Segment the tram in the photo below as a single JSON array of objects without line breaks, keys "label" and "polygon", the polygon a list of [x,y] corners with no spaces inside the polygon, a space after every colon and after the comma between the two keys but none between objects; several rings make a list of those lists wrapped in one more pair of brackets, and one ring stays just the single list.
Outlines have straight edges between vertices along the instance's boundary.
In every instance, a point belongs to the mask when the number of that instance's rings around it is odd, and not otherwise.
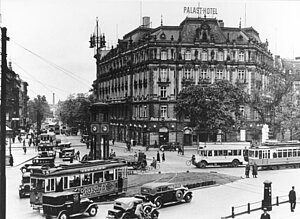
[{"label": "tram", "polygon": [[236,167],[240,165],[246,164],[248,161],[248,148],[250,147],[250,143],[248,142],[225,142],[221,144],[207,144],[203,147],[199,147],[198,152],[198,153],[195,157],[195,161],[193,161],[193,165],[194,165],[199,168],[204,168],[208,166],[209,165],[231,166]]},{"label": "tram", "polygon": [[30,204],[34,207],[40,207],[42,203],[42,197],[44,193],[67,191],[76,191],[81,193],[83,197],[92,198],[101,198],[113,195],[117,195],[126,192],[128,182],[128,175],[127,164],[124,162],[108,160],[95,160],[91,161],[87,161],[74,164],[62,164],[53,168],[42,168],[31,173],[30,178],[31,185],[30,200]]},{"label": "tram", "polygon": [[251,165],[255,163],[257,164],[257,166],[262,168],[263,169],[278,169],[282,166],[295,167],[300,167],[300,143],[281,143],[279,144],[275,144],[271,146],[266,145],[249,149],[248,153],[249,159],[249,164]]}]

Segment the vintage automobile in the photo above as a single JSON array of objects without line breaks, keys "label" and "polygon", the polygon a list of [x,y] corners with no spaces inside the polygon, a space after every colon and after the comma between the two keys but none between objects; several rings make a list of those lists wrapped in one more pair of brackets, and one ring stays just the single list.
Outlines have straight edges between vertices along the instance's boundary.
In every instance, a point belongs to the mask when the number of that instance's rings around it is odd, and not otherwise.
[{"label": "vintage automobile", "polygon": [[22,198],[29,197],[30,195],[30,172],[24,172],[22,173],[22,177],[21,184],[19,186],[19,197]]},{"label": "vintage automobile", "polygon": [[173,143],[164,144],[159,147],[160,150],[163,151],[175,151],[179,149],[180,147],[181,146],[177,143],[175,142],[171,142]]},{"label": "vintage automobile", "polygon": [[192,198],[192,193],[188,188],[181,186],[183,185],[173,183],[165,182],[151,182],[153,183],[148,183],[141,186],[141,195],[137,195],[136,197],[147,197],[149,198],[151,202],[155,204],[157,208],[161,208],[164,205],[168,203],[180,202],[184,201],[188,203],[191,202]]},{"label": "vintage automobile", "polygon": [[75,155],[75,149],[73,148],[64,148],[66,149],[62,149],[59,153],[59,157],[62,158],[64,159],[62,160],[69,160],[74,159]]},{"label": "vintage automobile", "polygon": [[38,147],[38,155],[41,157],[54,157],[55,159],[56,155],[56,151],[54,150],[54,146],[49,144],[40,144]]},{"label": "vintage automobile", "polygon": [[80,194],[81,193],[77,192],[63,191],[65,192],[61,192],[49,193],[43,194],[43,202],[42,200],[43,211],[46,216],[46,218],[56,217],[59,219],[69,219],[67,218],[85,214],[89,214],[89,216],[94,216],[97,214],[98,208],[97,204],[87,198],[81,198]]},{"label": "vintage automobile", "polygon": [[[113,209],[109,210],[108,209],[108,214],[107,218],[112,219],[134,219],[138,217],[135,215],[135,211],[138,204],[142,203],[144,198],[143,197],[137,198],[139,197],[122,197],[124,198],[119,198],[114,201]],[[147,219],[157,219],[159,214],[159,213],[156,208],[149,205],[144,205],[144,211],[145,213],[144,218]]]}]

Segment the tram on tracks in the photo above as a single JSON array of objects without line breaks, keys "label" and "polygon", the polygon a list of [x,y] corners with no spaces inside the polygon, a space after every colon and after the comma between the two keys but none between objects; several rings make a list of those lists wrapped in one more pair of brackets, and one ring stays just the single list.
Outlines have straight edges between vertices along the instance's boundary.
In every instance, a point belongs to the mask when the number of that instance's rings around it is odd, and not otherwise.
[{"label": "tram on tracks", "polygon": [[252,165],[256,162],[256,165],[262,169],[278,169],[281,167],[300,167],[300,142],[287,142],[283,143],[274,143],[270,144],[268,143],[262,146],[258,147],[250,148],[248,152],[249,160],[249,164]]},{"label": "tram on tracks", "polygon": [[81,193],[83,197],[90,198],[102,198],[114,195],[118,195],[127,192],[128,176],[127,164],[121,161],[103,160],[94,160],[92,161],[87,161],[76,164],[62,164],[53,168],[42,168],[42,169],[33,171],[30,175],[31,188],[30,197],[30,204],[35,208],[41,207],[43,194],[54,192],[69,191],[76,191]]}]

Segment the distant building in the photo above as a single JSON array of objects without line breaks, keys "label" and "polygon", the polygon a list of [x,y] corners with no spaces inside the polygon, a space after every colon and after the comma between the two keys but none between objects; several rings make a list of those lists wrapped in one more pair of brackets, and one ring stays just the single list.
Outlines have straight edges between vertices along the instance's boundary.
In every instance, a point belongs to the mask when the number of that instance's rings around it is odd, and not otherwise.
[{"label": "distant building", "polygon": [[[110,107],[112,137],[118,141],[127,141],[132,140],[141,145],[165,144],[169,142],[178,142],[188,146],[200,141],[207,141],[209,133],[200,133],[190,126],[190,120],[180,120],[176,117],[174,109],[178,95],[183,88],[192,84],[213,83],[218,80],[227,80],[233,83],[239,83],[249,94],[258,89],[264,90],[269,84],[268,76],[272,74],[273,62],[272,55],[268,49],[268,42],[262,42],[257,31],[252,27],[245,28],[237,27],[225,27],[223,21],[212,18],[187,18],[178,26],[161,26],[154,28],[150,28],[150,18],[145,16],[143,25],[131,31],[118,41],[118,45],[100,58],[97,68],[97,77],[93,85],[95,94],[98,101],[108,103]],[[257,126],[258,117],[257,112],[246,107],[240,106],[246,121],[253,126]],[[231,136],[228,132],[227,140],[239,140],[239,130]],[[218,129],[209,139],[216,141]],[[245,140],[250,140],[252,136],[248,133]]]}]

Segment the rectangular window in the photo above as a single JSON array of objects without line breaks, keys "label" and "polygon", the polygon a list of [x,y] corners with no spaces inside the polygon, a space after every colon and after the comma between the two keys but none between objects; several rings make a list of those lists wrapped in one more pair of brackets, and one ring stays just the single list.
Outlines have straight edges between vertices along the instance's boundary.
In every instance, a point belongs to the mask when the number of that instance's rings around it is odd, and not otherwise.
[{"label": "rectangular window", "polygon": [[239,55],[239,60],[240,62],[244,62],[245,61],[244,58],[244,52],[240,52]]},{"label": "rectangular window", "polygon": [[76,175],[72,176],[69,176],[69,187],[72,188],[70,187],[75,187],[80,186],[80,175]]},{"label": "rectangular window", "polygon": [[167,60],[167,52],[166,51],[162,51],[161,54],[161,60]]},{"label": "rectangular window", "polygon": [[202,62],[203,61],[207,61],[207,52],[202,52],[201,57]]},{"label": "rectangular window", "polygon": [[161,86],[163,87],[160,87],[161,91],[160,94],[161,92],[161,97],[166,98],[167,96],[167,90],[166,92],[167,88],[165,86]]},{"label": "rectangular window", "polygon": [[185,79],[191,79],[191,69],[185,69]]},{"label": "rectangular window", "polygon": [[63,177],[63,189],[68,189],[68,177]]},{"label": "rectangular window", "polygon": [[218,61],[224,61],[224,56],[223,52],[219,51],[221,52],[218,52],[218,58],[217,56]]},{"label": "rectangular window", "polygon": [[240,80],[244,80],[245,78],[245,70],[238,70],[238,79]]},{"label": "rectangular window", "polygon": [[160,109],[160,117],[167,117],[167,106],[166,105],[162,105]]},{"label": "rectangular window", "polygon": [[135,117],[138,118],[139,117],[139,113],[138,106],[135,106]]},{"label": "rectangular window", "polygon": [[144,105],[144,109],[143,116],[145,119],[147,116],[147,107],[148,106]]},{"label": "rectangular window", "polygon": [[82,185],[88,185],[92,184],[92,173],[86,173],[88,174],[83,174],[82,177]]},{"label": "rectangular window", "polygon": [[216,75],[216,79],[220,79],[219,80],[223,79],[223,70],[218,69]]},{"label": "rectangular window", "polygon": [[162,82],[166,82],[168,77],[167,74],[167,69],[161,69],[160,74],[160,78]]},{"label": "rectangular window", "polygon": [[95,173],[94,174],[94,180],[93,178],[94,182],[94,183],[98,183],[103,182],[103,172],[97,172]]},{"label": "rectangular window", "polygon": [[186,51],[185,56],[185,60],[191,60],[191,52],[190,51]]},{"label": "rectangular window", "polygon": [[202,69],[201,72],[200,77],[203,79],[207,79],[208,78],[207,69]]}]

